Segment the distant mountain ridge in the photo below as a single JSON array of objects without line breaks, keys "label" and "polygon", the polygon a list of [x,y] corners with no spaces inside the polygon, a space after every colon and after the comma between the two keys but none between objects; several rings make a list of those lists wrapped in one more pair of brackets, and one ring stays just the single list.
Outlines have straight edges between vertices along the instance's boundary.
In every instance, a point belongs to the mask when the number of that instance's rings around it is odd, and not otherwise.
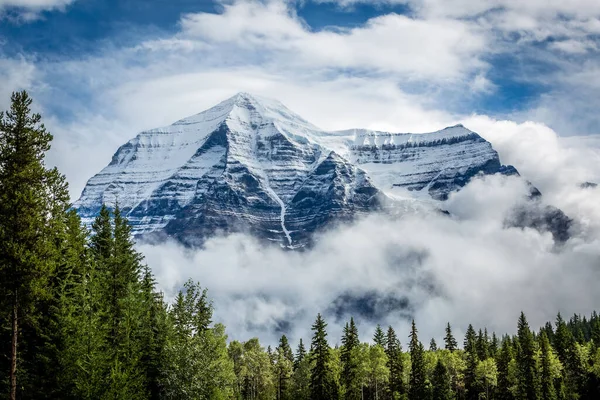
[{"label": "distant mountain ridge", "polygon": [[519,175],[515,167],[502,165],[497,153],[484,138],[460,125],[427,134],[398,134],[360,129],[337,132],[325,132],[291,111],[279,102],[246,93],[240,93],[203,112],[176,122],[169,126],[143,132],[119,148],[108,166],[89,180],[75,206],[88,224],[97,214],[102,204],[113,207],[117,202],[132,224],[135,235],[156,240],[170,237],[189,245],[199,245],[215,234],[243,231],[290,248],[301,247],[309,243],[312,234],[336,222],[347,221],[364,214],[393,206],[401,209],[434,209],[435,200],[444,201],[452,191],[459,190],[478,174]]}]

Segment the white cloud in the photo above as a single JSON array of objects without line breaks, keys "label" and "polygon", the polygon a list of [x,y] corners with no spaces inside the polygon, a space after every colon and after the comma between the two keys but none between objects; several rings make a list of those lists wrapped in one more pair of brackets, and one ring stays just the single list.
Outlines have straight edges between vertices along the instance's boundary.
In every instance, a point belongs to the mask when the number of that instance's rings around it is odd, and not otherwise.
[{"label": "white cloud", "polygon": [[209,289],[209,294],[215,301],[215,320],[226,323],[231,339],[243,340],[255,336],[273,344],[283,332],[294,340],[310,337],[310,326],[317,312],[322,312],[329,323],[330,341],[339,343],[342,323],[352,315],[357,319],[363,339],[369,340],[375,323],[393,324],[402,339],[409,334],[409,318],[415,317],[424,342],[433,336],[440,340],[446,322],[451,321],[457,335],[462,335],[468,323],[502,333],[515,331],[516,320],[521,310],[525,311],[534,327],[554,318],[557,311],[565,313],[590,313],[600,300],[596,287],[600,277],[596,262],[600,259],[598,238],[575,238],[559,251],[554,247],[551,236],[528,229],[503,228],[504,211],[527,191],[525,185],[514,178],[493,177],[476,181],[450,199],[447,205],[455,217],[429,216],[407,216],[397,221],[375,216],[336,230],[321,238],[314,249],[301,253],[288,252],[261,244],[242,235],[211,239],[203,251],[185,250],[172,243],[161,246],[140,245],[168,298],[190,276]]},{"label": "white cloud", "polygon": [[456,79],[485,66],[478,56],[485,50],[485,38],[470,24],[460,21],[437,18],[429,20],[413,19],[403,15],[389,14],[371,19],[363,26],[351,29],[312,31],[297,17],[293,9],[283,1],[272,0],[265,3],[257,1],[238,1],[225,7],[224,12],[220,14],[201,13],[187,15],[182,19],[183,37],[192,37],[212,43],[233,45],[250,51],[260,57],[267,57],[270,52],[280,53],[279,65],[291,64],[295,66],[337,68],[344,69],[349,68],[406,75],[414,79]]},{"label": "white cloud", "polygon": [[5,16],[8,9],[12,9],[16,13],[10,16],[11,19],[21,22],[27,22],[39,18],[39,12],[57,9],[62,10],[67,6],[76,0],[0,0],[0,20]]}]

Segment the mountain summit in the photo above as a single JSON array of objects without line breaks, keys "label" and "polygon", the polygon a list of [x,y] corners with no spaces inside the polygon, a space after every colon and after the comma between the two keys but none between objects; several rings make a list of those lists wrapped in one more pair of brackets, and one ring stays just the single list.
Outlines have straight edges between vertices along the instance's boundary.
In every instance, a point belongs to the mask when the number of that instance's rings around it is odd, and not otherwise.
[{"label": "mountain summit", "polygon": [[515,168],[503,166],[491,144],[475,133],[460,125],[427,134],[400,134],[359,129],[337,132],[325,132],[291,111],[277,101],[242,92],[203,112],[178,121],[169,126],[143,132],[118,149],[109,165],[89,180],[80,198],[75,205],[85,222],[91,222],[103,203],[111,207],[118,203],[131,222],[134,234],[155,239],[171,237],[190,245],[198,245],[214,234],[244,231],[290,248],[306,245],[313,233],[336,221],[347,221],[358,215],[387,207],[402,198],[407,205],[426,200],[430,203],[445,200],[452,191],[459,190],[476,174],[517,174]]}]

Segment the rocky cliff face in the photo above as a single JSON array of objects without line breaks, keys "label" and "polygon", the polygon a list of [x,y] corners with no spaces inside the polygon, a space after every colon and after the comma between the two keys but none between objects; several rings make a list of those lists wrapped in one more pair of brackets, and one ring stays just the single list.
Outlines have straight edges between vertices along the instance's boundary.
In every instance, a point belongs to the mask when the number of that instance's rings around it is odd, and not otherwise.
[{"label": "rocky cliff face", "polygon": [[276,101],[241,93],[200,114],[181,120],[168,127],[143,132],[117,150],[110,164],[90,180],[75,205],[85,222],[91,222],[103,203],[113,207],[117,202],[132,223],[134,234],[155,239],[171,237],[190,245],[200,245],[206,238],[221,232],[244,231],[290,248],[306,245],[313,233],[336,221],[343,221],[406,200],[406,193],[418,202],[427,199],[424,204],[445,200],[452,191],[458,190],[477,174],[518,174],[513,167],[503,166],[491,145],[477,134],[459,125],[429,134],[399,134],[361,130],[325,133]]}]

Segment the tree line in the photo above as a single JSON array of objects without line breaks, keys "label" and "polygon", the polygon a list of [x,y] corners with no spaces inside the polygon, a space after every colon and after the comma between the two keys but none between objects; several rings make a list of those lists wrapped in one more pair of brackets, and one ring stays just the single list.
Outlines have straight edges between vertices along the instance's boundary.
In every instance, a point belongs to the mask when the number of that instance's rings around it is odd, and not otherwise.
[{"label": "tree line", "polygon": [[443,345],[431,340],[426,348],[420,340],[414,320],[409,335],[398,335],[393,327],[377,328],[369,343],[360,340],[357,325],[352,318],[345,324],[339,346],[332,346],[322,314],[313,322],[311,343],[298,342],[294,349],[284,334],[275,348],[262,346],[256,337],[243,342],[228,341],[223,324],[213,323],[213,308],[205,288],[188,280],[171,304],[166,303],[140,253],[135,250],[130,228],[118,205],[113,211],[104,206],[88,231],[70,205],[66,181],[56,168],[47,168],[43,160],[52,140],[39,115],[31,112],[31,99],[25,91],[12,94],[10,110],[0,113],[0,399],[148,399],[381,400],[404,399],[419,400],[473,399],[527,400],[600,399],[600,319],[595,312],[588,318],[575,315],[567,322],[559,314],[554,324],[549,323],[536,332],[531,329],[523,313],[517,321],[517,334],[498,336],[470,325],[460,346],[448,323]]}]

